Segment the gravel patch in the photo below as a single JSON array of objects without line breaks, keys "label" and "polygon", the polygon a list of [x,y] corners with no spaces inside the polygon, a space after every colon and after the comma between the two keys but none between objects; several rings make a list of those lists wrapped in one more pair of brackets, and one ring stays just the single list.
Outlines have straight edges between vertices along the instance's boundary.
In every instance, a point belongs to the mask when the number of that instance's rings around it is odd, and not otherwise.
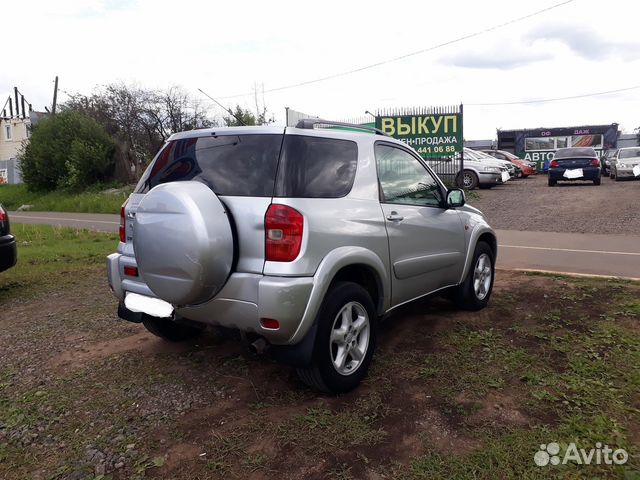
[{"label": "gravel patch", "polygon": [[606,177],[602,177],[602,183],[599,187],[587,182],[561,183],[554,187],[547,186],[547,176],[539,173],[537,176],[511,181],[504,185],[488,190],[475,191],[479,197],[470,199],[469,203],[483,212],[493,228],[507,230],[607,234],[640,235],[640,181],[629,180],[616,182]]}]

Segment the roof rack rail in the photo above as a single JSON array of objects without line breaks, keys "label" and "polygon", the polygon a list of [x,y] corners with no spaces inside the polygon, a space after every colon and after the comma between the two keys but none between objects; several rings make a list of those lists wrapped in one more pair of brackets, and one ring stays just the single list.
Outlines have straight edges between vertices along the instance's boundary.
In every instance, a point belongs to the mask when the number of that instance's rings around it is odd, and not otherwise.
[{"label": "roof rack rail", "polygon": [[316,125],[337,126],[341,127],[345,127],[372,132],[378,135],[389,136],[388,134],[377,128],[364,125],[355,124],[343,122],[326,120],[315,118],[311,118],[307,119],[302,119],[296,124],[296,128],[307,129],[314,129]]}]

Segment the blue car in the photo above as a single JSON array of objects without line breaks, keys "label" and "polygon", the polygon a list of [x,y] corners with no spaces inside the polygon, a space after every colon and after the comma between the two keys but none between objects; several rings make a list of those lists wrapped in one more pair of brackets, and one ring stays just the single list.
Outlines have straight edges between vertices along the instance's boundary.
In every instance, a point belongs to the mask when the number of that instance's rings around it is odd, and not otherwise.
[{"label": "blue car", "polygon": [[589,147],[573,147],[571,148],[562,148],[557,150],[553,159],[549,164],[548,175],[548,185],[551,187],[556,185],[558,181],[591,181],[596,185],[601,185],[601,165],[600,160],[594,149]]},{"label": "blue car", "polygon": [[0,204],[0,272],[8,269],[15,265],[17,260],[17,254],[15,237],[10,232],[10,227],[8,215]]}]

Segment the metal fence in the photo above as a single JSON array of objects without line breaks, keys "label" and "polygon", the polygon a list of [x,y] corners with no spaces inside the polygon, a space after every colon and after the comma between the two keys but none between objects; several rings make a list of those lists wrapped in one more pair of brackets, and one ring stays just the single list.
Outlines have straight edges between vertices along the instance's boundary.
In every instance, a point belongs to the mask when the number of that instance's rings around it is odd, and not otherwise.
[{"label": "metal fence", "polygon": [[451,106],[417,107],[381,109],[376,112],[375,126],[414,148],[444,182],[451,185],[460,184],[460,174],[464,168],[463,151],[463,104]]}]

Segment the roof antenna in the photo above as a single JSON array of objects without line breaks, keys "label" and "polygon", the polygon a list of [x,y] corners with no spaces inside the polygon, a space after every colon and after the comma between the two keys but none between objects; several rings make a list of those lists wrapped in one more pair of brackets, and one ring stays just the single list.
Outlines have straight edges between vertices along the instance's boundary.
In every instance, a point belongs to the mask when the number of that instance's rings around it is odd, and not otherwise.
[{"label": "roof antenna", "polygon": [[202,90],[202,89],[198,88],[199,91],[213,101],[218,105],[224,110],[226,111],[236,119],[241,126],[246,126],[246,125],[241,118],[236,115],[230,108],[227,108],[215,99]]}]

